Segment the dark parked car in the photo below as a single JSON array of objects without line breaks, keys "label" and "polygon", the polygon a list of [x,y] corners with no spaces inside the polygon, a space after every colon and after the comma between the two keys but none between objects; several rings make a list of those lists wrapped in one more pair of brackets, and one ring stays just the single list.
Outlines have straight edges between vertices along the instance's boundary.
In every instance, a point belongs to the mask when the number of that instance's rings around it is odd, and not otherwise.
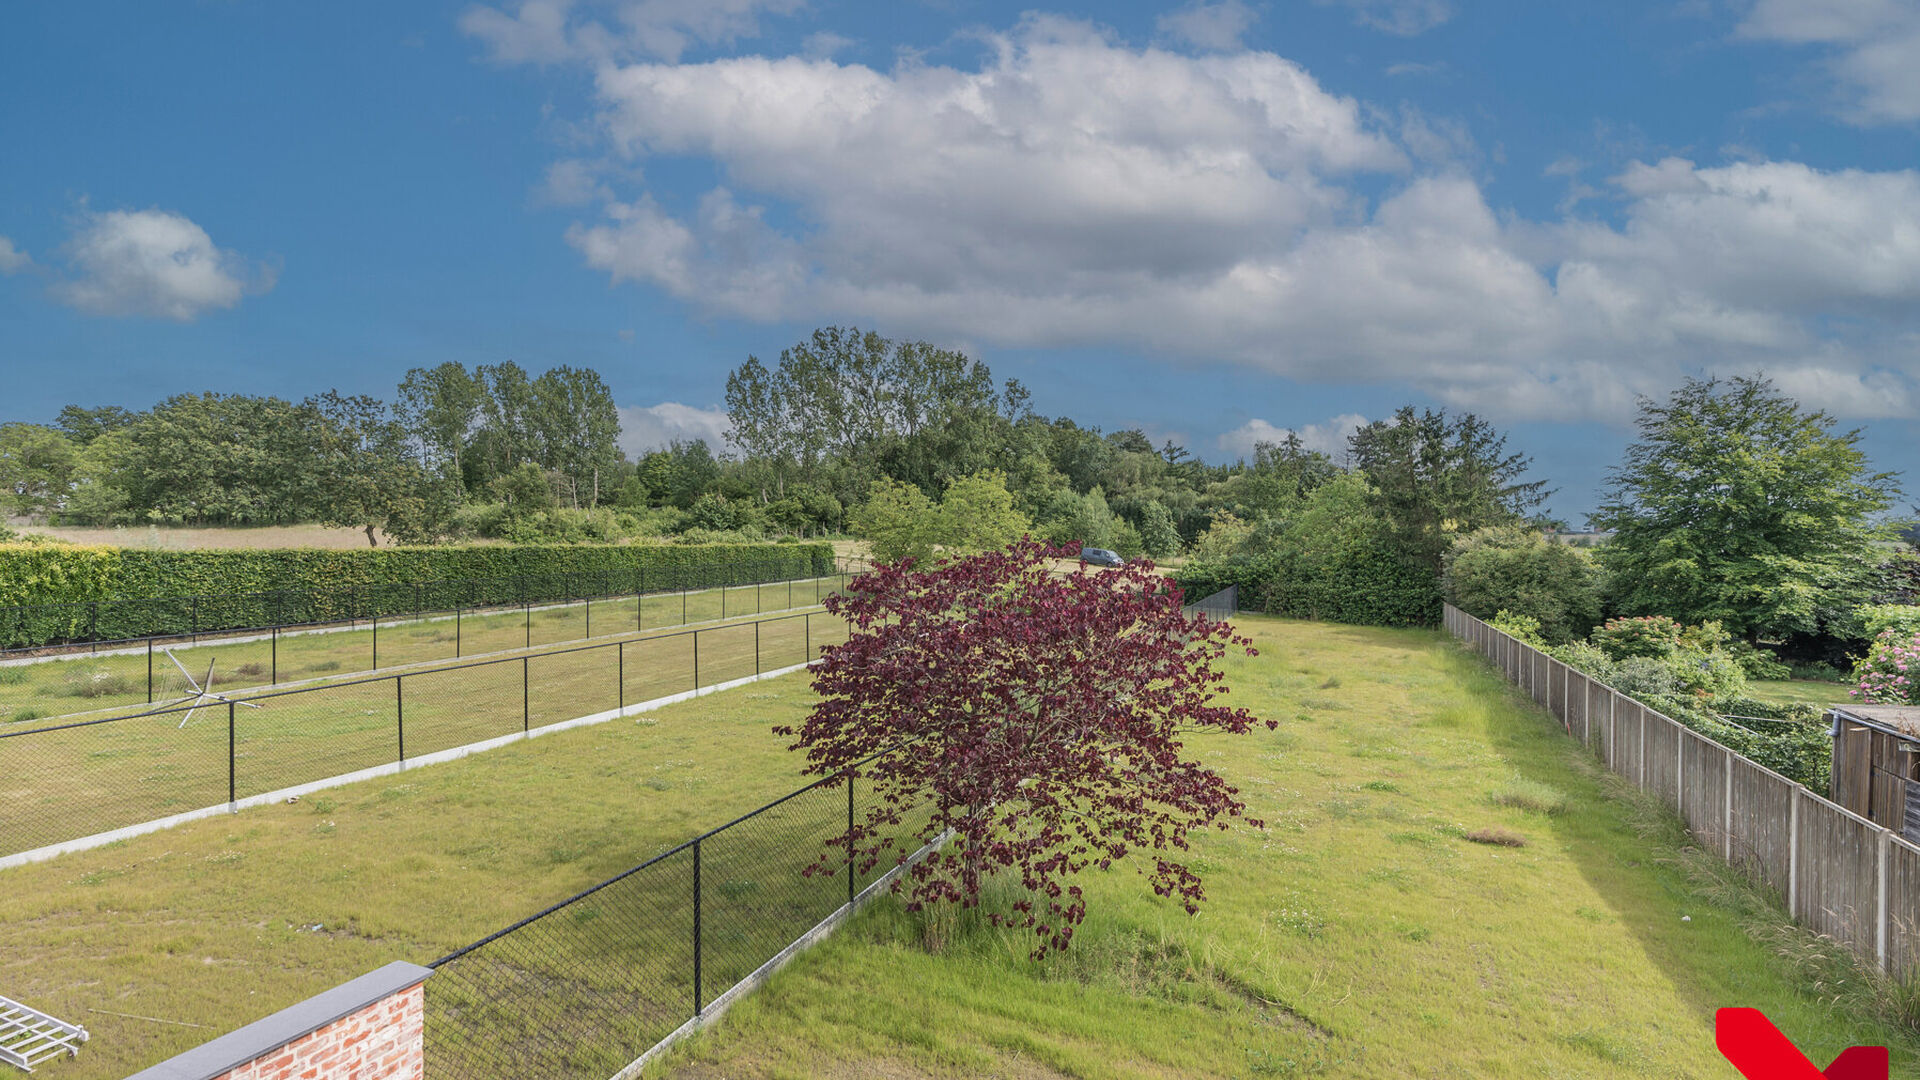
[{"label": "dark parked car", "polygon": [[1117,567],[1124,565],[1124,560],[1114,551],[1096,548],[1083,548],[1080,553],[1080,561],[1085,564],[1107,567]]}]

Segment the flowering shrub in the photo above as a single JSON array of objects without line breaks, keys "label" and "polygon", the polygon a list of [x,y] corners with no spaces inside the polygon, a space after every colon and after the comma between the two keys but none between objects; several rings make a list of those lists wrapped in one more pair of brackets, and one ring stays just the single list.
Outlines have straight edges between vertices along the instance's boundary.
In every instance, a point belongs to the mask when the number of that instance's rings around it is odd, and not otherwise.
[{"label": "flowering shrub", "polygon": [[1849,692],[1851,696],[1866,704],[1901,705],[1920,705],[1920,633],[1905,634],[1889,628],[1878,635],[1865,658],[1857,665],[1855,673],[1859,680],[1857,687]]}]

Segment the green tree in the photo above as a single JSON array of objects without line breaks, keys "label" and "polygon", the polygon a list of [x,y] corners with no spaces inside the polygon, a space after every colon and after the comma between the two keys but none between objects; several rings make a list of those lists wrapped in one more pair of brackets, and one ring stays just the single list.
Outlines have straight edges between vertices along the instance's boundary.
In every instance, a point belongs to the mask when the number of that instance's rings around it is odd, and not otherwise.
[{"label": "green tree", "polygon": [[77,446],[85,447],[104,434],[125,428],[136,422],[141,415],[120,406],[103,406],[89,409],[69,404],[57,415],[56,424]]},{"label": "green tree", "polygon": [[545,371],[532,385],[533,398],[532,423],[543,465],[566,478],[571,505],[577,510],[582,504],[583,487],[587,507],[598,505],[601,476],[612,474],[621,457],[616,445],[620,430],[618,413],[609,387],[596,371],[562,366]]},{"label": "green tree", "polygon": [[80,459],[74,443],[60,430],[42,425],[25,423],[0,424],[0,495],[6,498],[15,512],[24,515],[47,514],[63,506]]},{"label": "green tree", "polygon": [[346,396],[330,390],[303,403],[311,418],[314,452],[307,467],[315,478],[314,510],[322,525],[363,529],[371,547],[377,545],[376,529],[384,529],[390,537],[410,541],[430,541],[436,537],[451,506],[442,506],[434,499],[432,479],[409,454],[407,430],[382,401],[365,395]]},{"label": "green tree", "polygon": [[1522,481],[1531,461],[1526,455],[1506,452],[1505,437],[1471,413],[1450,419],[1444,411],[1417,411],[1409,405],[1398,410],[1393,420],[1376,421],[1354,432],[1349,441],[1354,467],[1364,473],[1371,487],[1368,503],[1388,526],[1392,541],[1408,556],[1438,572],[1453,537],[1488,526],[1518,524],[1550,494],[1543,481]]},{"label": "green tree", "polygon": [[1176,554],[1180,551],[1181,540],[1171,512],[1158,501],[1149,501],[1143,506],[1139,528],[1142,544],[1146,553],[1156,558],[1165,558]]},{"label": "green tree", "polygon": [[476,425],[488,390],[481,377],[457,363],[447,362],[432,368],[411,368],[399,386],[397,411],[403,424],[420,445],[425,467],[464,486],[462,452]]},{"label": "green tree", "polygon": [[944,532],[944,523],[937,507],[918,486],[891,479],[874,481],[867,502],[852,514],[850,524],[855,534],[867,539],[872,556],[877,562],[892,563],[908,557],[923,564],[931,560]]},{"label": "green tree", "polygon": [[1895,474],[1871,471],[1855,430],[1835,433],[1834,419],[1824,412],[1807,412],[1763,377],[1688,380],[1664,402],[1642,399],[1637,424],[1639,436],[1610,474],[1602,505],[1590,523],[1615,534],[1598,552],[1610,574],[1615,604],[1626,615],[1665,614],[1690,624],[1716,620],[1729,632],[1746,638],[1818,631],[1818,607],[1866,590],[1873,515],[1887,508],[1899,492]]},{"label": "green tree", "polygon": [[1447,558],[1442,582],[1448,601],[1465,612],[1489,620],[1502,611],[1537,620],[1540,636],[1549,645],[1563,645],[1583,638],[1600,621],[1601,605],[1597,568],[1585,550],[1551,541],[1532,527],[1503,526],[1480,529],[1457,540]]},{"label": "green tree", "polygon": [[1015,505],[1014,498],[1007,488],[1005,475],[997,470],[988,470],[950,480],[940,507],[941,523],[939,541],[950,554],[974,554],[1002,548],[1028,534],[1033,527]]}]

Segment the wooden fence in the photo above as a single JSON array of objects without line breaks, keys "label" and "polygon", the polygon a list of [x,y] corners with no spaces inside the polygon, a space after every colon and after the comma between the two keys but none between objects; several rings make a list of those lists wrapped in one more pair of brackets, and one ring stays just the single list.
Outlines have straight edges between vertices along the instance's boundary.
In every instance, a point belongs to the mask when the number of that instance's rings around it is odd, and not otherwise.
[{"label": "wooden fence", "polygon": [[1609,769],[1658,797],[1677,812],[1700,843],[1778,892],[1794,920],[1848,947],[1865,962],[1902,979],[1920,974],[1920,847],[1450,605],[1444,611],[1445,629],[1480,653],[1601,757]]}]

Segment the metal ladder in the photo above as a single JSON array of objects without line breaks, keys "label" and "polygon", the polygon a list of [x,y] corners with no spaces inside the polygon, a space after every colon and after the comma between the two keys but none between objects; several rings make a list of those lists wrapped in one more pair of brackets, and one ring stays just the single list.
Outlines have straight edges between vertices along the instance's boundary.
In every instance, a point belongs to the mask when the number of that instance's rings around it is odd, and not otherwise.
[{"label": "metal ladder", "polygon": [[34,1065],[63,1053],[76,1057],[79,1043],[87,1041],[89,1033],[82,1027],[65,1022],[0,995],[0,1061],[31,1073]]}]

